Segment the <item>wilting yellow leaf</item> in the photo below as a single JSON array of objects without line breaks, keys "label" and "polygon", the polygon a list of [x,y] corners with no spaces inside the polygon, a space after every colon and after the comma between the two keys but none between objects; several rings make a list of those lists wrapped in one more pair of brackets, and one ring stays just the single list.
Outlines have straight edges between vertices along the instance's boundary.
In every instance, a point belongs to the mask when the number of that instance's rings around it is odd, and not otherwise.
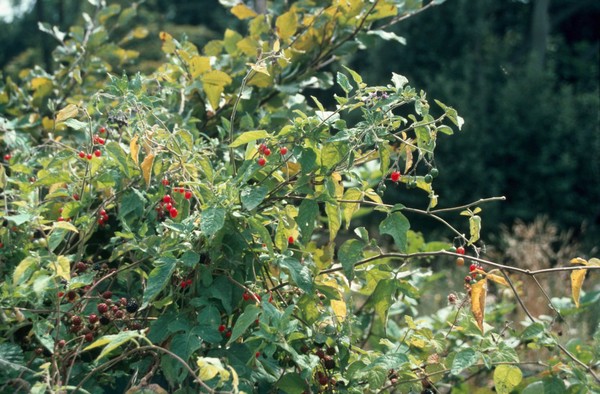
[{"label": "wilting yellow leaf", "polygon": [[488,274],[487,273],[486,278],[494,282],[508,287],[509,285],[505,278],[501,276],[493,274]]},{"label": "wilting yellow leaf", "polygon": [[139,152],[139,146],[137,142],[140,136],[136,135],[131,139],[130,144],[130,150],[131,156],[136,165],[139,164],[138,156]]},{"label": "wilting yellow leaf", "polygon": [[579,270],[575,270],[571,272],[571,279],[572,297],[576,307],[580,307],[579,306],[580,291],[587,271],[588,270],[583,269]]},{"label": "wilting yellow leaf", "polygon": [[219,106],[220,97],[223,91],[225,86],[231,84],[232,80],[230,76],[224,72],[218,70],[214,70],[207,73],[202,76],[202,80],[204,87],[205,92],[209,102],[213,109],[217,109]]},{"label": "wilting yellow leaf", "polygon": [[231,13],[239,19],[241,20],[254,17],[258,14],[253,10],[248,7],[244,4],[240,3],[231,8]]},{"label": "wilting yellow leaf", "polygon": [[297,14],[293,11],[289,11],[277,17],[276,24],[276,31],[281,40],[285,40],[289,38],[296,32],[298,25],[298,19]]},{"label": "wilting yellow leaf", "polygon": [[204,56],[194,56],[189,62],[190,70],[192,77],[195,78],[211,70],[210,59]]},{"label": "wilting yellow leaf", "polygon": [[170,34],[163,31],[159,32],[159,37],[162,42],[162,50],[164,53],[169,54],[174,53],[176,48],[175,43],[173,38]]},{"label": "wilting yellow leaf", "polygon": [[300,165],[297,163],[291,162],[287,162],[283,168],[282,169],[283,172],[289,177],[296,175],[300,170]]},{"label": "wilting yellow leaf", "polygon": [[151,155],[146,156],[141,164],[142,172],[144,179],[147,185],[151,184],[150,183],[151,176],[153,163],[155,155],[153,154],[149,154]]},{"label": "wilting yellow leaf", "polygon": [[78,108],[76,105],[72,104],[68,104],[68,105],[59,111],[56,116],[56,121],[57,123],[74,117],[78,114]]},{"label": "wilting yellow leaf", "polygon": [[585,260],[585,259],[578,257],[570,260],[570,263],[573,264],[577,264],[588,265],[588,261]]},{"label": "wilting yellow leaf", "polygon": [[338,320],[338,321],[343,322],[345,319],[347,315],[347,307],[345,302],[341,300],[331,300],[330,303],[335,316]]},{"label": "wilting yellow leaf", "polygon": [[478,326],[482,332],[484,331],[483,326],[484,317],[485,309],[485,304],[487,289],[487,279],[482,279],[477,282],[471,286],[471,310],[476,321]]}]

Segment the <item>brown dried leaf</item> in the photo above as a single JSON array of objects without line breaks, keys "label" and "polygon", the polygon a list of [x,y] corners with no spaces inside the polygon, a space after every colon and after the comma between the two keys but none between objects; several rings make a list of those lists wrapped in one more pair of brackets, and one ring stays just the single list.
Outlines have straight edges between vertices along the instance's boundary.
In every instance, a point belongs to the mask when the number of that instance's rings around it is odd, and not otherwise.
[{"label": "brown dried leaf", "polygon": [[483,333],[484,330],[483,325],[485,309],[485,304],[487,289],[487,279],[482,279],[477,282],[471,286],[471,310],[476,321],[478,326]]}]

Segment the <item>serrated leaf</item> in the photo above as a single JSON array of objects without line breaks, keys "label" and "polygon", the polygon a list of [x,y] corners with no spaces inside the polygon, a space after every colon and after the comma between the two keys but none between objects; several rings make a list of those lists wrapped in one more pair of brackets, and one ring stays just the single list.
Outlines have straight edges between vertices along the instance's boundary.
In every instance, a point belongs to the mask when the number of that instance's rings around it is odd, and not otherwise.
[{"label": "serrated leaf", "polygon": [[379,228],[381,234],[387,234],[392,236],[396,245],[400,252],[405,253],[407,249],[407,233],[410,228],[410,224],[408,220],[404,215],[399,212],[393,212],[385,219],[380,223]]},{"label": "serrated leaf", "polygon": [[223,228],[225,222],[226,210],[222,208],[212,207],[207,209],[202,212],[201,223],[201,229],[204,234],[209,238]]},{"label": "serrated leaf", "polygon": [[243,133],[236,138],[228,147],[233,148],[244,145],[250,142],[255,141],[259,139],[267,138],[269,135],[266,130],[255,130],[249,131]]},{"label": "serrated leaf", "polygon": [[55,121],[58,123],[74,117],[77,116],[78,112],[78,108],[76,105],[72,104],[68,104],[67,106],[62,109],[57,113]]},{"label": "serrated leaf", "polygon": [[258,306],[253,304],[249,304],[245,309],[243,313],[239,316],[232,330],[231,335],[227,343],[228,345],[232,343],[245,333],[249,327],[253,324],[260,313],[262,309]]},{"label": "serrated leaf", "polygon": [[286,40],[292,36],[296,32],[298,25],[298,17],[295,11],[289,11],[277,17],[275,25],[276,25],[276,32],[281,40]]},{"label": "serrated leaf", "polygon": [[523,376],[521,371],[519,367],[513,365],[501,364],[496,367],[494,373],[493,378],[495,386],[496,392],[500,394],[509,394],[513,389],[519,385],[521,381]]},{"label": "serrated leaf", "polygon": [[487,290],[487,279],[482,279],[471,285],[471,310],[476,322],[482,333],[484,330],[483,325],[485,310],[485,306]]},{"label": "serrated leaf", "polygon": [[471,366],[477,362],[479,358],[479,354],[474,350],[470,348],[466,348],[459,351],[454,358],[451,368],[451,372],[453,375],[457,375],[461,373],[465,369]]},{"label": "serrated leaf", "polygon": [[166,286],[170,282],[171,276],[176,267],[176,260],[172,258],[161,258],[156,261],[157,265],[152,270],[149,275],[147,285],[143,295],[142,307],[144,307],[150,303]]},{"label": "serrated leaf", "polygon": [[345,274],[347,278],[351,281],[353,277],[354,268],[354,264],[363,259],[364,243],[358,240],[354,239],[350,239],[343,243],[338,252],[338,259],[342,266]]},{"label": "serrated leaf", "polygon": [[255,17],[257,14],[256,12],[244,4],[243,3],[240,3],[231,8],[231,13],[239,19],[241,20]]},{"label": "serrated leaf", "polygon": [[143,177],[146,183],[146,185],[150,185],[151,179],[152,171],[155,155],[151,153],[145,157],[141,165],[141,166]]},{"label": "serrated leaf", "polygon": [[572,298],[576,306],[579,307],[579,303],[581,288],[583,284],[587,271],[585,268],[580,270],[576,270],[572,271],[570,276],[571,280]]}]

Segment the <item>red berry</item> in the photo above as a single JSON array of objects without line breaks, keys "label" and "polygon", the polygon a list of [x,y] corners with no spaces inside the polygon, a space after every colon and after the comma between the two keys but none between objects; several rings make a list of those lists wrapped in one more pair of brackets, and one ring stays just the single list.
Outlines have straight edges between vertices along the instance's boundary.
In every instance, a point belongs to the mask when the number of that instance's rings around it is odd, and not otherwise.
[{"label": "red berry", "polygon": [[97,223],[100,225],[104,225],[106,221],[104,217],[101,217],[97,219]]},{"label": "red berry", "polygon": [[101,138],[97,138],[97,143],[101,145],[104,145],[105,144],[105,140]]},{"label": "red berry", "polygon": [[263,151],[263,153],[265,156],[269,156],[271,154],[271,150],[269,148],[265,148]]},{"label": "red berry", "polygon": [[324,359],[325,357],[325,353],[323,349],[318,349],[320,350],[317,350],[315,354],[321,359]]},{"label": "red berry", "polygon": [[190,191],[185,191],[184,197],[187,201],[188,200],[192,197],[192,192]]},{"label": "red berry", "polygon": [[99,319],[97,315],[95,314],[90,314],[88,317],[88,319],[89,323],[93,324],[97,322],[98,322]]},{"label": "red berry", "polygon": [[100,150],[96,150],[95,149],[94,154],[96,157],[100,157],[101,156],[101,152]]},{"label": "red berry", "polygon": [[78,154],[80,158],[85,158],[86,154],[84,153],[86,152],[80,151]]},{"label": "red berry", "polygon": [[127,304],[127,299],[125,297],[121,297],[123,298],[120,298],[119,303],[120,301],[121,306],[126,306]]},{"label": "red berry", "polygon": [[84,337],[86,342],[92,342],[94,339],[93,333],[91,332],[87,332],[89,333],[86,333]]},{"label": "red berry", "polygon": [[102,298],[106,299],[110,299],[112,296],[112,292],[108,290],[102,293]]},{"label": "red berry", "polygon": [[293,236],[289,236],[288,239],[288,244],[290,244],[290,245],[294,243],[294,238]]},{"label": "red berry", "polygon": [[287,154],[288,150],[287,147],[284,146],[280,148],[280,153],[282,156]]},{"label": "red berry", "polygon": [[92,159],[93,155],[90,153],[89,152],[86,156],[87,159],[90,160]]},{"label": "red berry", "polygon": [[229,338],[231,337],[232,333],[231,331],[227,331],[225,334],[226,337]]},{"label": "red berry", "polygon": [[76,264],[75,268],[77,272],[85,272],[87,268],[87,265],[83,262],[81,261]]},{"label": "red berry", "polygon": [[108,305],[105,303],[100,303],[97,305],[97,309],[99,313],[103,314],[107,312],[108,310]]},{"label": "red berry", "polygon": [[74,193],[73,196],[72,196],[75,201],[78,201],[80,198],[78,194],[76,193]]},{"label": "red berry", "polygon": [[469,270],[470,268],[470,272],[472,272],[476,270],[477,268],[478,270],[478,266],[475,264],[471,264]]},{"label": "red berry", "polygon": [[219,324],[218,331],[222,333],[223,332],[226,330],[226,326],[222,324],[220,326]]},{"label": "red berry", "polygon": [[57,344],[59,348],[62,348],[66,345],[66,341],[64,339],[60,339],[62,340],[59,340]]},{"label": "red berry", "polygon": [[163,202],[166,203],[166,204],[171,203],[172,199],[170,195],[165,195],[162,199]]},{"label": "red berry", "polygon": [[122,310],[118,310],[114,312],[114,315],[116,319],[122,319],[124,316],[124,311]]},{"label": "red berry", "polygon": [[174,206],[170,203],[164,204],[163,202],[164,206],[164,207],[166,211],[170,211],[173,207]]},{"label": "red berry", "polygon": [[267,160],[263,157],[259,157],[257,160],[258,165],[261,166],[261,167],[266,165]]},{"label": "red berry", "polygon": [[258,150],[261,154],[262,153],[266,150],[264,149],[268,149],[266,145],[267,144],[261,143],[258,148]]},{"label": "red berry", "polygon": [[105,209],[101,209],[99,212],[100,216],[107,216],[107,213]]},{"label": "red berry", "polygon": [[106,132],[106,128],[104,127],[100,127],[99,130],[100,133],[104,133]]},{"label": "red berry", "polygon": [[325,375],[322,376],[318,378],[319,384],[323,386],[327,385],[329,380],[327,376]]},{"label": "red berry", "polygon": [[257,351],[255,354],[255,356],[257,359],[260,355],[260,352]]},{"label": "red berry", "polygon": [[465,250],[464,247],[460,246],[462,247],[458,247],[456,250],[456,253],[459,254],[463,255],[465,254]]},{"label": "red berry", "polygon": [[57,295],[60,299],[61,298],[64,296],[64,292],[61,291],[57,293]]},{"label": "red berry", "polygon": [[82,322],[81,317],[77,315],[74,315],[71,319],[71,324],[74,326],[80,326]]},{"label": "red berry", "polygon": [[57,221],[60,222],[64,221],[64,219],[62,216],[58,218]]},{"label": "red berry", "polygon": [[169,181],[167,178],[163,178],[161,182],[163,186],[168,186],[170,182]]},{"label": "red berry", "polygon": [[169,210],[169,215],[170,213],[171,218],[176,218],[178,214],[178,210],[174,207]]},{"label": "red berry", "polygon": [[249,301],[251,297],[251,295],[247,292],[243,293],[243,297],[242,295],[244,301]]},{"label": "red berry", "polygon": [[7,153],[7,154],[4,155],[4,157],[5,161],[9,161],[11,159],[11,155]]},{"label": "red berry", "polygon": [[399,171],[393,171],[390,177],[393,182],[397,182],[401,179],[400,178],[401,175]]},{"label": "red berry", "polygon": [[472,280],[471,276],[469,275],[465,276],[465,279],[464,279],[466,283],[470,283]]}]

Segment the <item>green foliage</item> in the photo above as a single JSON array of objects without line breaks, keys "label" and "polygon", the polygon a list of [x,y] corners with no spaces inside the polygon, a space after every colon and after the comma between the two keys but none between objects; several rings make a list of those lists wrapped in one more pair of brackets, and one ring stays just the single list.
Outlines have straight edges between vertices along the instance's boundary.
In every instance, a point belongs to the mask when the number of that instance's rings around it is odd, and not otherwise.
[{"label": "green foliage", "polygon": [[[483,316],[487,280],[507,283],[480,267],[472,274],[480,289],[479,310],[469,309],[471,285],[447,307],[418,320],[422,297],[435,278],[429,261],[459,257],[446,242],[429,242],[410,225],[412,214],[436,219],[435,148],[464,123],[454,109],[440,102],[431,107],[425,92],[413,88],[405,77],[393,73],[389,84],[371,87],[350,68],[334,76],[324,69],[328,63],[359,48],[365,36],[384,20],[393,23],[421,8],[420,2],[370,2],[358,0],[317,6],[311,3],[274,4],[267,14],[258,14],[243,4],[232,6],[231,13],[248,24],[246,34],[231,30],[202,48],[162,31],[158,38],[166,59],[151,74],[113,72],[129,56],[113,27],[122,25],[137,10],[99,4],[84,27],[74,27],[67,33],[44,27],[61,42],[54,54],[58,66],[54,74],[38,68],[23,71],[18,82],[6,77],[0,97],[2,144],[10,154],[2,165],[2,198],[0,316],[2,380],[38,392],[147,392],[160,392],[162,384],[172,392],[341,392],[345,393],[418,392],[431,387],[468,384],[468,373],[483,371],[505,393],[523,384],[517,337],[501,338],[502,303],[487,307],[486,327],[471,315]],[[570,385],[593,386],[594,373],[579,360],[598,360],[597,347],[572,345],[578,354],[568,358],[564,352],[553,356],[543,372],[531,371],[551,388],[566,375]],[[471,237],[460,234],[445,220],[440,221],[457,234],[454,244],[468,247],[477,261],[497,266],[480,258],[481,250],[475,246],[481,224],[478,207],[468,208]],[[386,188],[416,189],[427,210],[384,203],[381,196]],[[547,326],[534,325],[525,335],[530,347],[556,349],[560,342]],[[352,228],[357,214],[381,214],[377,229]],[[309,88],[331,89],[335,105],[326,106],[305,91]],[[392,171],[403,172],[399,180],[389,180]],[[373,36],[390,37],[377,29]]]}]

